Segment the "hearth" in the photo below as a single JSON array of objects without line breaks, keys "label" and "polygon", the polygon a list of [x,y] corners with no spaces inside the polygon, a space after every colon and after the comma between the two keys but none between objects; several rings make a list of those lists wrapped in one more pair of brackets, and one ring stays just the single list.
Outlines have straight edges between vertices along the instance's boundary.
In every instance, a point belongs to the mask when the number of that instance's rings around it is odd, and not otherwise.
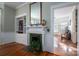
[{"label": "hearth", "polygon": [[42,34],[40,34],[30,33],[30,45],[31,51],[35,52],[39,52],[42,51]]}]

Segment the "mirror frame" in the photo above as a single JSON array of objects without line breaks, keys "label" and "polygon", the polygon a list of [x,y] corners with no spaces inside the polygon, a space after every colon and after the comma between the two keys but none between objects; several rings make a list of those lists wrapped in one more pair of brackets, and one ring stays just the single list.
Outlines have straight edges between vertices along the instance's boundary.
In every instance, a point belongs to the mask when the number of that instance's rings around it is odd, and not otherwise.
[{"label": "mirror frame", "polygon": [[32,4],[31,2],[29,6],[30,10],[29,14],[30,16],[30,23],[31,27],[33,25],[42,25],[42,2],[38,2],[40,3],[40,23],[38,24],[31,24],[31,19],[32,21],[31,16],[31,6],[36,3],[39,3],[37,2],[33,2]]}]

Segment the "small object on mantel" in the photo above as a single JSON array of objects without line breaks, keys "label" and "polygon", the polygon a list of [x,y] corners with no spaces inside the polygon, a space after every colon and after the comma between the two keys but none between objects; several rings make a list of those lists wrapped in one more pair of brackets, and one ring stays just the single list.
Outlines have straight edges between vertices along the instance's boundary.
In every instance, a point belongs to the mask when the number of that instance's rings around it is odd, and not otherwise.
[{"label": "small object on mantel", "polygon": [[[46,26],[46,20],[44,18],[42,21],[42,26]],[[47,26],[46,29],[48,33],[50,30]]]},{"label": "small object on mantel", "polygon": [[42,26],[45,26],[46,24],[46,20],[44,18],[42,21]]},{"label": "small object on mantel", "polygon": [[49,30],[51,29],[47,28],[47,32],[51,31]]}]

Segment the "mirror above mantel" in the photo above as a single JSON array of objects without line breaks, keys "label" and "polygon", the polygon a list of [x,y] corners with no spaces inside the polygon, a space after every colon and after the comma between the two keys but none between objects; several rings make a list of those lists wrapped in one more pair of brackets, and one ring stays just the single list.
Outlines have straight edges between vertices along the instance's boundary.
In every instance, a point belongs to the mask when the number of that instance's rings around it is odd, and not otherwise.
[{"label": "mirror above mantel", "polygon": [[42,3],[40,2],[33,2],[35,3],[31,3],[30,6],[30,25],[41,25],[42,21]]},{"label": "mirror above mantel", "polygon": [[46,19],[42,19],[42,2],[34,2],[30,4],[30,26],[28,26],[28,28],[32,27],[33,28],[43,28],[47,29],[48,33],[50,31],[48,27],[46,25],[47,21],[46,23]]}]

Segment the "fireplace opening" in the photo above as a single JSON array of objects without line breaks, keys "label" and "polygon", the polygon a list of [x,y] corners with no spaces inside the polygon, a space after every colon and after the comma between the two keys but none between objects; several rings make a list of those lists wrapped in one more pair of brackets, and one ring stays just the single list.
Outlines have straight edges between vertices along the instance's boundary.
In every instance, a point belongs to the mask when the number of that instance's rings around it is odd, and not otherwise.
[{"label": "fireplace opening", "polygon": [[42,51],[42,34],[40,34],[30,33],[30,44],[31,50],[35,52],[39,52]]}]

